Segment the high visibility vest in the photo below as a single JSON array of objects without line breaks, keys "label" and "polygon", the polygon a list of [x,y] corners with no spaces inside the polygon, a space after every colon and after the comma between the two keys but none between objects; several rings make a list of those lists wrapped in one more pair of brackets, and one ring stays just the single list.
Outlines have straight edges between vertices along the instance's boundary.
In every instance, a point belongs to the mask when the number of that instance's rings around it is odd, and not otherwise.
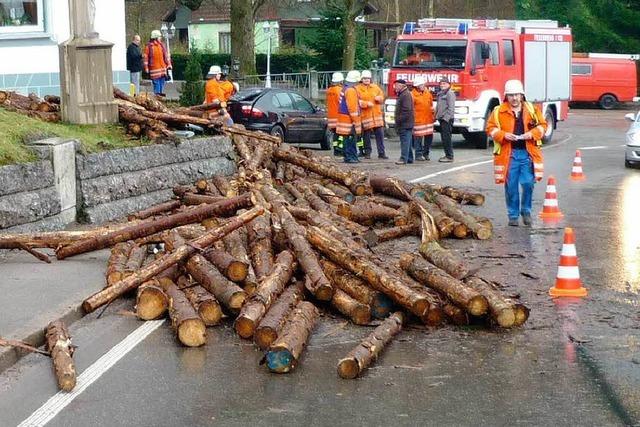
[{"label": "high visibility vest", "polygon": [[429,90],[420,91],[414,88],[411,93],[414,104],[414,121],[413,136],[423,136],[432,135],[434,130],[434,125],[433,98]]},{"label": "high visibility vest", "polygon": [[168,68],[172,67],[171,61],[163,44],[157,40],[152,40],[145,46],[144,65],[145,72],[149,73],[151,79],[157,79],[166,76]]},{"label": "high visibility vest", "polygon": [[234,90],[234,87],[231,81],[226,80],[224,81],[219,82],[219,85],[222,91],[224,99],[222,100],[225,101],[225,102],[229,100],[233,94]]},{"label": "high visibility vest", "polygon": [[223,102],[225,101],[225,96],[224,91],[219,81],[214,78],[212,78],[206,81],[205,88],[205,103],[210,103],[216,100]]},{"label": "high visibility vest", "polygon": [[381,107],[384,102],[384,96],[382,90],[377,85],[373,84],[366,85],[361,83],[356,85],[356,90],[358,91],[359,103],[361,110],[362,128],[366,130],[384,126],[383,115]]},{"label": "high visibility vest", "polygon": [[326,96],[327,113],[328,127],[331,130],[335,130],[337,125],[338,119],[338,110],[340,99],[340,94],[342,90],[342,85],[338,84],[332,86],[327,89]]},{"label": "high visibility vest", "polygon": [[336,133],[340,135],[350,135],[354,127],[357,134],[361,134],[361,122],[360,118],[361,112],[358,100],[358,95],[357,91],[353,85],[344,85],[340,93],[340,101],[338,107],[338,120],[336,128]]},{"label": "high visibility vest", "polygon": [[[495,108],[489,118],[486,129],[487,134],[494,140],[494,180],[496,184],[501,184],[506,182],[509,167],[512,144],[504,140],[505,132],[513,132],[515,125],[515,117],[508,102],[504,102]],[[527,130],[532,133],[533,139],[526,141],[525,147],[532,160],[534,169],[534,174],[536,181],[540,181],[543,177],[544,173],[543,166],[543,157],[541,147],[547,124],[539,109],[531,103],[525,101],[525,107],[523,110],[523,121]]]}]

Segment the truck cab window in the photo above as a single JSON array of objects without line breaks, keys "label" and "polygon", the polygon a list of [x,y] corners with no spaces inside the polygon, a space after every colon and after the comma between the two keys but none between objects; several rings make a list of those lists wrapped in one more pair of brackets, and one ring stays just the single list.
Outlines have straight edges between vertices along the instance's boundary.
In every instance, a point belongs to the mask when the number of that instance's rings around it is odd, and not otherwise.
[{"label": "truck cab window", "polygon": [[483,49],[486,49],[486,44],[481,41],[473,41],[472,60],[472,64],[474,68],[483,67],[485,66],[485,59],[487,56],[483,54]]},{"label": "truck cab window", "polygon": [[514,65],[515,63],[514,50],[514,44],[513,40],[503,40],[504,65]]},{"label": "truck cab window", "polygon": [[499,53],[499,47],[498,42],[489,42],[490,56],[491,65],[498,65],[500,64]]},{"label": "truck cab window", "polygon": [[428,69],[446,68],[463,69],[465,65],[466,48],[467,44],[464,40],[425,40],[423,41],[401,41],[397,43],[394,58],[393,65],[399,67],[404,67]]}]

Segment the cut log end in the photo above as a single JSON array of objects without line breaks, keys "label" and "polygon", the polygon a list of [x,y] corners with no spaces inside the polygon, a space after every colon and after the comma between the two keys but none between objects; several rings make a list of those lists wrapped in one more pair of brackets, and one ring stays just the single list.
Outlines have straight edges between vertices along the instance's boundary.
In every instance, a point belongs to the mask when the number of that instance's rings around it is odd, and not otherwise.
[{"label": "cut log end", "polygon": [[191,347],[196,347],[204,345],[206,341],[206,327],[203,321],[199,319],[188,319],[182,322],[178,327],[178,338],[183,345]]},{"label": "cut log end", "polygon": [[431,307],[427,312],[425,316],[423,316],[423,321],[426,325],[431,326],[439,326],[443,323],[444,319],[444,314],[443,310],[439,307]]},{"label": "cut log end", "polygon": [[229,308],[235,311],[239,311],[244,303],[246,298],[247,298],[247,293],[248,292],[245,291],[241,292],[237,292],[231,296],[229,304]]},{"label": "cut log end", "polygon": [[514,308],[515,315],[514,326],[520,326],[524,324],[528,319],[530,311],[525,305],[521,304],[516,304]]},{"label": "cut log end", "polygon": [[241,338],[248,339],[252,338],[254,334],[256,327],[256,322],[252,319],[247,317],[241,316],[236,319],[234,325],[234,329],[235,327],[236,332]]},{"label": "cut log end", "polygon": [[351,314],[351,319],[354,324],[361,325],[368,325],[371,321],[371,310],[369,306],[361,304],[359,304],[353,311]]},{"label": "cut log end", "polygon": [[295,366],[296,361],[294,357],[290,351],[285,348],[271,348],[266,357],[266,363],[270,371],[276,373],[287,373],[291,371]]},{"label": "cut log end", "polygon": [[318,287],[314,290],[314,295],[318,300],[323,301],[330,301],[332,298],[334,294],[334,289],[332,286],[323,284]]},{"label": "cut log end", "polygon": [[230,263],[226,270],[226,276],[231,280],[235,282],[240,282],[246,279],[248,272],[248,265],[240,261],[234,261]]},{"label": "cut log end", "polygon": [[480,240],[486,240],[492,237],[492,230],[488,227],[480,227],[476,230],[475,234],[476,238]]},{"label": "cut log end", "polygon": [[277,334],[275,330],[271,328],[258,328],[255,332],[254,337],[254,341],[260,349],[265,350],[276,340]]},{"label": "cut log end", "polygon": [[211,326],[218,325],[222,317],[222,311],[218,303],[204,303],[199,306],[198,310],[198,314],[205,324],[207,326]]},{"label": "cut log end", "polygon": [[344,379],[353,379],[357,377],[360,371],[357,360],[355,358],[347,357],[349,358],[344,358],[339,361],[337,369],[339,376]]},{"label": "cut log end", "polygon": [[483,315],[487,312],[489,307],[487,299],[483,295],[479,295],[474,297],[469,301],[467,309],[471,315],[475,316],[479,316]]},{"label": "cut log end", "polygon": [[165,313],[168,307],[168,300],[165,294],[161,290],[154,287],[147,287],[140,292],[139,293],[136,308],[137,317],[142,320],[152,320],[157,319]]},{"label": "cut log end", "polygon": [[505,308],[496,315],[495,319],[498,325],[503,328],[510,328],[515,325],[516,317],[515,310],[512,308]]}]

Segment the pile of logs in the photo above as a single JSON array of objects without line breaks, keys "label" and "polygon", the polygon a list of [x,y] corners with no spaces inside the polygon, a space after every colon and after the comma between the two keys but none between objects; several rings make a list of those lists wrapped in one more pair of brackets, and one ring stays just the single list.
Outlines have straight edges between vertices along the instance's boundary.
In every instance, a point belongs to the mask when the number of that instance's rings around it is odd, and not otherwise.
[{"label": "pile of logs", "polygon": [[[0,236],[0,248],[26,249],[35,252],[38,247],[55,248],[58,260],[103,248],[111,248],[104,289],[88,297],[82,305],[88,314],[124,295],[135,293],[135,312],[140,319],[149,320],[168,316],[180,342],[187,347],[206,344],[206,328],[232,318],[239,338],[251,340],[265,353],[264,361],[271,372],[289,372],[297,365],[321,313],[338,313],[357,325],[379,325],[374,331],[336,365],[341,378],[355,378],[371,363],[408,321],[438,328],[446,322],[455,325],[484,324],[490,327],[510,328],[522,325],[528,319],[528,308],[505,295],[495,284],[476,275],[456,253],[443,246],[444,237],[488,239],[492,234],[491,222],[468,211],[461,205],[483,203],[483,195],[431,184],[409,184],[399,179],[342,168],[331,159],[317,157],[309,152],[279,146],[273,137],[235,127],[229,128],[238,156],[238,172],[230,177],[216,176],[174,189],[175,198],[131,215],[126,223],[86,231]],[[389,256],[402,248],[400,257]]]},{"label": "pile of logs", "polygon": [[22,114],[48,122],[56,122],[60,121],[60,98],[55,96],[45,96],[44,100],[33,94],[26,96],[22,95],[15,92],[0,90],[0,106],[7,110]]}]

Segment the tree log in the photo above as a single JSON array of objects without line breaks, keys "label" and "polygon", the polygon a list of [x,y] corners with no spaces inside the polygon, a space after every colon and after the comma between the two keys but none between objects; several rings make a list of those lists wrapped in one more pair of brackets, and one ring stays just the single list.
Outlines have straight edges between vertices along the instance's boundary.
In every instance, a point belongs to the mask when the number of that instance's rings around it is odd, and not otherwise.
[{"label": "tree log", "polygon": [[262,318],[254,333],[254,341],[259,348],[263,350],[267,349],[276,339],[281,330],[284,325],[289,314],[300,301],[304,299],[304,286],[302,282],[297,282],[287,287],[273,304]]},{"label": "tree log", "polygon": [[229,197],[231,188],[229,183],[227,179],[223,176],[219,175],[216,175],[211,178],[212,182],[218,190],[223,196],[225,196]]},{"label": "tree log", "polygon": [[438,195],[434,195],[434,200],[443,211],[446,214],[456,221],[462,223],[468,227],[476,238],[481,240],[485,240],[491,237],[492,233],[492,230],[478,222],[474,216],[466,213],[449,197],[437,194]]},{"label": "tree log", "polygon": [[278,256],[270,274],[261,281],[255,291],[247,302],[242,308],[234,324],[235,329],[239,336],[246,339],[250,339],[254,334],[256,328],[260,320],[278,297],[282,293],[293,274],[295,267],[295,259],[293,255],[290,251],[282,251]]},{"label": "tree log", "polygon": [[465,239],[470,233],[470,231],[468,227],[464,224],[459,222],[455,222],[454,225],[453,229],[453,233],[452,233],[455,238],[461,239]]},{"label": "tree log", "polygon": [[398,304],[404,307],[419,317],[426,315],[430,307],[429,301],[421,294],[407,287],[402,281],[393,274],[386,271],[373,262],[363,257],[360,251],[346,246],[343,242],[335,240],[316,227],[307,227],[307,238],[312,245],[337,264],[369,283],[373,288],[385,294]]},{"label": "tree log", "polygon": [[54,370],[59,388],[64,391],[70,392],[76,385],[76,371],[74,362],[72,358],[75,349],[71,345],[71,337],[65,325],[62,320],[57,320],[48,324],[46,331],[46,336],[47,348],[51,355]]},{"label": "tree log", "polygon": [[55,95],[45,95],[44,98],[45,101],[51,103],[56,104],[60,104],[60,97]]},{"label": "tree log", "polygon": [[346,218],[350,218],[351,214],[351,204],[326,187],[317,183],[312,184],[313,191],[323,200],[330,205],[333,206],[333,209],[337,214]]},{"label": "tree log", "polygon": [[395,312],[380,325],[345,357],[338,362],[338,374],[341,378],[348,379],[356,378],[360,374],[373,362],[374,362],[385,347],[391,340],[396,335],[401,331],[404,318],[403,312]]},{"label": "tree log", "polygon": [[400,266],[414,278],[423,284],[445,295],[454,303],[468,311],[471,315],[480,316],[486,313],[488,309],[488,303],[486,298],[478,292],[434,266],[422,258],[416,255],[405,253],[400,258]]},{"label": "tree log", "polygon": [[355,325],[367,325],[371,320],[371,308],[367,305],[360,302],[353,298],[348,294],[340,289],[336,289],[330,303],[336,309],[351,320]]},{"label": "tree log", "polygon": [[331,284],[324,274],[319,264],[317,256],[307,241],[304,236],[304,229],[299,226],[291,214],[286,208],[281,194],[270,185],[264,185],[261,189],[264,196],[271,205],[280,218],[286,236],[292,246],[298,261],[304,271],[310,280],[305,281],[305,286],[309,286],[309,291],[318,299],[322,301],[330,301],[333,295],[334,290]]},{"label": "tree log", "polygon": [[288,182],[284,183],[284,188],[292,195],[294,199],[294,203],[296,206],[300,206],[307,207],[308,203],[301,191],[298,190],[292,183]]},{"label": "tree log", "polygon": [[151,112],[155,112],[170,113],[170,111],[162,102],[157,99],[155,95],[147,92],[142,92],[134,97],[135,103],[143,107]]},{"label": "tree log", "polygon": [[147,248],[145,244],[141,246],[135,243],[131,246],[131,250],[129,252],[127,260],[125,264],[123,273],[122,278],[127,277],[134,273],[141,268],[143,264],[147,257]]},{"label": "tree log", "polygon": [[110,286],[123,278],[126,264],[131,250],[134,244],[131,240],[127,242],[122,242],[115,245],[111,250],[111,254],[107,263],[106,278],[107,286]]},{"label": "tree log", "polygon": [[376,242],[378,243],[396,239],[401,238],[407,236],[419,236],[420,232],[420,225],[417,223],[411,223],[406,225],[393,227],[375,231],[376,237],[377,235]]},{"label": "tree log", "polygon": [[181,195],[181,201],[186,205],[192,205],[209,204],[218,203],[228,199],[223,196],[219,196],[200,194],[196,194],[188,192]]},{"label": "tree log", "polygon": [[252,157],[252,153],[247,144],[247,136],[236,134],[232,136],[232,141],[237,152],[240,158],[240,164],[247,166],[251,161]]},{"label": "tree log", "polygon": [[461,204],[470,204],[480,206],[484,204],[485,198],[482,194],[478,193],[473,193],[447,186],[440,189],[440,193],[451,198],[455,200]]},{"label": "tree log", "polygon": [[130,276],[116,283],[112,286],[96,293],[85,300],[82,305],[85,312],[89,313],[103,305],[112,301],[121,295],[133,289],[137,288],[140,284],[177,263],[187,258],[196,252],[198,248],[206,248],[230,232],[242,226],[247,222],[264,212],[263,208],[258,207],[237,216],[229,219],[219,226],[209,231],[202,236],[188,242],[188,244],[178,247],[172,252],[164,255],[145,266]]},{"label": "tree log", "polygon": [[184,346],[195,347],[206,344],[206,326],[185,295],[174,282],[167,282],[165,286],[165,291],[169,299],[169,315],[172,322],[172,326],[176,331],[179,340]]},{"label": "tree log", "polygon": [[283,185],[285,180],[285,163],[283,162],[277,162],[274,180],[277,185]]},{"label": "tree log", "polygon": [[220,306],[214,295],[209,292],[201,286],[190,282],[186,276],[181,276],[177,282],[178,287],[182,290],[206,326],[213,326],[219,324],[222,317],[222,311]]},{"label": "tree log", "polygon": [[165,287],[163,283],[167,281],[167,278],[160,279],[154,278],[140,285],[137,290],[135,310],[138,318],[142,320],[152,320],[157,319],[164,315],[169,305],[169,300],[165,291]]},{"label": "tree log", "polygon": [[455,305],[450,302],[447,302],[443,305],[443,309],[445,316],[449,321],[451,323],[457,326],[464,326],[469,324],[469,319],[466,311]]},{"label": "tree log", "polygon": [[225,250],[216,248],[211,248],[202,255],[210,262],[225,276],[230,280],[237,283],[241,283],[246,279],[248,272],[248,263],[234,257]]},{"label": "tree log", "polygon": [[370,175],[369,182],[375,193],[383,194],[404,201],[411,201],[412,199],[410,191],[412,187],[412,185],[393,177],[382,175]]},{"label": "tree log", "polygon": [[260,282],[271,273],[274,263],[272,244],[272,232],[270,215],[268,213],[258,217],[246,226],[247,232],[247,237],[249,249],[249,254],[256,277],[256,281]]},{"label": "tree log", "polygon": [[356,196],[347,188],[330,180],[324,179],[322,182],[323,186],[330,190],[348,203],[354,203],[356,200]]},{"label": "tree log", "polygon": [[361,303],[370,307],[371,314],[375,317],[381,319],[387,317],[392,307],[393,303],[384,293],[371,289],[365,281],[341,268],[331,261],[325,260],[321,260],[322,267],[325,274],[335,286],[345,292],[350,296]]},{"label": "tree log", "polygon": [[[426,210],[433,219],[438,230],[439,237],[442,238],[450,236],[454,231],[455,225],[455,221],[446,215],[436,204],[428,202],[424,198],[415,197],[413,201]],[[415,209],[412,205],[412,210],[416,211]]]},{"label": "tree log", "polygon": [[474,276],[470,276],[465,281],[466,284],[484,296],[488,302],[491,317],[496,324],[504,328],[509,328],[515,326],[516,318],[516,314],[514,304],[510,302],[497,290],[481,278]]},{"label": "tree log", "polygon": [[469,271],[462,260],[457,257],[454,253],[449,250],[445,249],[436,241],[425,241],[420,246],[419,251],[426,260],[445,271],[456,279],[461,280],[469,274]]},{"label": "tree log", "polygon": [[246,263],[247,267],[247,274],[243,282],[243,286],[248,294],[252,294],[257,286],[258,282],[245,245],[241,235],[244,230],[238,230],[226,236],[223,240],[227,251],[234,257]]},{"label": "tree log", "polygon": [[392,220],[400,214],[398,210],[382,205],[368,201],[358,200],[351,207],[351,214],[350,219],[355,222],[366,225],[371,225],[377,221],[387,221]]},{"label": "tree log", "polygon": [[392,197],[380,195],[370,196],[367,199],[367,200],[387,207],[398,210],[407,204],[402,201]]},{"label": "tree log", "polygon": [[128,218],[129,220],[138,219],[144,219],[177,209],[181,206],[181,202],[178,200],[169,200],[169,201],[161,203],[137,212],[129,215]]},{"label": "tree log", "polygon": [[206,218],[213,216],[228,215],[238,210],[252,205],[250,194],[224,200],[220,202],[199,206],[186,212],[182,212],[156,219],[145,220],[127,227],[94,235],[90,238],[76,242],[59,249],[56,253],[58,260],[71,256],[108,247],[127,240],[131,240],[146,236],[174,227],[201,221]]},{"label": "tree log", "polygon": [[290,372],[298,363],[307,341],[316,322],[319,314],[317,308],[311,303],[304,301],[300,301],[294,310],[290,313],[286,323],[277,339],[271,345],[266,355],[266,363],[271,372],[282,373]]}]

